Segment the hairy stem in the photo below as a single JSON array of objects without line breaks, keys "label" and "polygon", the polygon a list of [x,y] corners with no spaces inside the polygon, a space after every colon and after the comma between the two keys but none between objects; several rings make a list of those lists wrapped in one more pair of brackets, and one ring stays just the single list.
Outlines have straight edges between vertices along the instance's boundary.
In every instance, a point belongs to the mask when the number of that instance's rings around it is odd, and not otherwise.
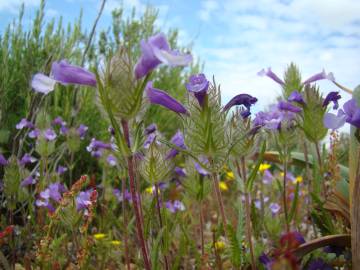
[{"label": "hairy stem", "polygon": [[128,270],[131,270],[129,258],[128,238],[128,232],[127,228],[128,226],[128,222],[126,212],[126,202],[125,198],[126,184],[125,179],[122,179],[122,200],[123,198],[122,205],[123,214],[124,230],[124,251],[125,261]]},{"label": "hairy stem", "polygon": [[202,199],[200,202],[199,216],[200,220],[200,226],[201,242],[201,252],[203,258],[205,253],[204,250],[204,234],[203,230],[204,222],[204,217],[203,212]]},{"label": "hairy stem", "polygon": [[[249,192],[245,189],[245,213],[246,233],[247,239],[249,244],[251,261],[251,268],[252,270],[256,270],[256,260],[255,260],[253,244],[252,239],[252,227],[251,223],[250,202],[250,196]],[[237,169],[239,176],[243,178],[244,184],[246,186],[247,181],[246,164],[245,159],[243,156],[241,159],[241,171],[240,168],[239,164],[236,160]]]},{"label": "hairy stem", "polygon": [[[160,230],[163,228],[163,224],[162,220],[161,211],[160,195],[160,191],[158,183],[156,183],[155,186],[155,190],[156,204],[157,212],[159,220]],[[167,270],[169,269],[168,260],[166,254],[164,254],[165,269]],[[165,245],[163,239],[162,238],[162,242],[163,248]]]},{"label": "hairy stem", "polygon": [[[138,196],[141,195],[136,193],[135,178],[133,154],[127,157],[128,173],[129,178],[130,190],[132,198],[135,215],[135,219],[136,223],[138,240],[139,240],[143,257],[145,269],[150,270],[151,268],[151,263],[149,258],[145,240],[141,220],[142,219],[140,210]],[[130,138],[129,131],[128,122],[124,120],[121,121],[125,138],[130,149]]]},{"label": "hairy stem", "polygon": [[322,182],[322,191],[321,193],[324,197],[326,194],[326,187],[325,182],[323,178],[323,166],[322,161],[320,148],[318,143],[315,143],[316,152],[318,161],[320,174],[320,178]]},{"label": "hairy stem", "polygon": [[225,230],[226,232],[227,222],[227,221],[224,209],[223,201],[221,193],[219,186],[219,182],[218,177],[216,172],[212,173],[213,182],[216,195],[218,201],[219,209],[220,207],[220,212]]}]

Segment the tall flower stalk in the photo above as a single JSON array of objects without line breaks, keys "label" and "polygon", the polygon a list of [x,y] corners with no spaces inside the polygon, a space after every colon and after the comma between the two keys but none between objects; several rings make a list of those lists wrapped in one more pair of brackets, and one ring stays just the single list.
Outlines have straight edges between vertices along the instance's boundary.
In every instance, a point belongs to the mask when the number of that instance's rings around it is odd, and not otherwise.
[{"label": "tall flower stalk", "polygon": [[[141,195],[136,193],[135,179],[134,162],[132,153],[127,157],[128,173],[130,188],[135,216],[137,229],[138,239],[140,243],[142,255],[143,255],[144,265],[147,270],[151,270],[151,264],[144,236],[143,228],[141,220],[142,219],[140,209],[141,206],[139,205],[138,196]],[[127,144],[129,148],[131,147],[130,140],[128,121],[122,120],[121,122],[125,139]]]},{"label": "tall flower stalk", "polygon": [[[252,229],[251,220],[250,205],[250,201],[251,199],[249,193],[245,187],[245,214],[246,232],[246,236],[249,244],[251,263],[251,268],[252,270],[256,270],[256,262],[254,253],[254,249],[252,239]],[[243,178],[244,184],[246,187],[247,185],[246,162],[244,157],[242,157],[240,161],[241,165],[240,165],[238,161],[236,161],[237,171],[240,177]]]}]

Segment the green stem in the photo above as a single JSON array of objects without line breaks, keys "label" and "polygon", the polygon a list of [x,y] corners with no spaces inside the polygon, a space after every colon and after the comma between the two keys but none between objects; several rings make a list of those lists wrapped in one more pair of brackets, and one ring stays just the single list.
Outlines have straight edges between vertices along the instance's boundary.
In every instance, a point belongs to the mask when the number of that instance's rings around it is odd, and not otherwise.
[{"label": "green stem", "polygon": [[290,230],[289,227],[288,213],[287,202],[287,169],[288,171],[287,165],[288,167],[287,160],[287,148],[285,145],[284,150],[284,156],[283,165],[284,169],[283,182],[283,193],[282,195],[283,199],[283,203],[285,220],[286,230],[288,234]]},{"label": "green stem", "polygon": [[[256,263],[252,239],[252,228],[251,223],[250,202],[250,196],[249,192],[245,189],[245,213],[246,233],[247,239],[249,244],[251,261],[251,268],[252,270],[256,270]],[[246,164],[245,159],[243,156],[241,159],[241,171],[238,161],[236,161],[237,169],[239,176],[243,178],[244,184],[246,187],[247,181]]]}]

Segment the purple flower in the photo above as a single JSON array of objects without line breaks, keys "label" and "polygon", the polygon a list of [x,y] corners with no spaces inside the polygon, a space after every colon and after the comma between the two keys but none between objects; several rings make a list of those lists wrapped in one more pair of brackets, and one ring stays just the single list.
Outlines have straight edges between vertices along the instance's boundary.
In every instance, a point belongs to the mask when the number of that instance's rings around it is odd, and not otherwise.
[{"label": "purple flower", "polygon": [[29,121],[25,118],[24,118],[17,124],[16,125],[16,129],[20,130],[24,128],[34,128],[34,125]]},{"label": "purple flower", "polygon": [[301,108],[298,107],[293,105],[289,102],[284,101],[280,101],[278,104],[278,109],[281,111],[288,111],[290,112],[297,113],[301,112]]},{"label": "purple flower", "polygon": [[326,97],[323,102],[323,107],[324,107],[328,106],[330,102],[333,102],[334,104],[333,109],[336,110],[337,110],[339,106],[338,101],[340,98],[341,100],[341,95],[339,95],[339,92],[337,92],[333,91],[335,92],[330,92]]},{"label": "purple flower", "polygon": [[360,108],[357,104],[356,100],[355,99],[351,99],[345,103],[343,107],[343,110],[339,108],[337,115],[330,113],[326,113],[324,116],[323,122],[325,127],[329,129],[337,129],[343,126],[346,122],[358,128],[360,128]]},{"label": "purple flower", "polygon": [[307,270],[333,270],[333,268],[322,260],[321,258],[317,258],[317,259],[312,260],[309,264],[307,268]]},{"label": "purple flower", "polygon": [[154,133],[150,133],[146,138],[143,146],[145,149],[148,149],[150,146],[155,140],[157,135],[156,132],[152,132]]},{"label": "purple flower", "polygon": [[345,124],[346,120],[346,115],[344,114],[339,110],[337,115],[336,115],[332,113],[326,113],[324,116],[323,123],[326,128],[335,130],[341,127]]},{"label": "purple flower", "polygon": [[114,196],[116,197],[119,202],[122,202],[124,199],[128,201],[128,202],[132,202],[132,198],[130,192],[126,189],[124,193],[124,197],[122,194],[120,190],[118,189],[114,189],[113,192]]},{"label": "purple flower", "polygon": [[269,205],[270,211],[271,209],[272,214],[277,214],[280,210],[281,208],[279,204],[277,203],[272,203]]},{"label": "purple flower", "polygon": [[172,213],[175,213],[179,211],[183,211],[185,210],[185,206],[184,205],[181,201],[177,200],[173,201],[175,202],[168,201],[165,203],[165,207]]},{"label": "purple flower", "polygon": [[108,131],[112,137],[113,136],[115,135],[115,131],[113,127],[111,126],[108,127]]},{"label": "purple flower", "polygon": [[199,103],[202,106],[205,97],[209,86],[209,81],[208,81],[203,73],[199,73],[201,74],[192,75],[190,76],[189,81],[190,82],[186,83],[186,88],[189,92],[193,92]]},{"label": "purple flower", "polygon": [[263,264],[266,268],[267,269],[271,269],[271,265],[273,261],[264,253],[262,253],[259,257],[259,262]]},{"label": "purple flower", "polygon": [[148,127],[145,128],[145,135],[148,135],[157,131],[157,127],[155,123],[150,124]]},{"label": "purple flower", "polygon": [[238,105],[242,105],[247,109],[241,113],[242,117],[245,118],[249,116],[250,114],[250,107],[257,102],[257,98],[250,96],[252,95],[244,94],[239,94],[231,99],[224,107],[223,109],[224,111],[228,111],[232,106]]},{"label": "purple flower", "polygon": [[[182,133],[179,129],[171,139],[170,142],[178,147],[182,149],[186,149],[185,143],[184,142],[184,138]],[[168,154],[167,153],[166,159],[174,158],[179,152],[177,149],[171,149]]]},{"label": "purple flower", "polygon": [[290,126],[295,118],[296,118],[296,114],[292,112],[288,111],[283,111],[279,110],[278,106],[273,105],[269,112],[261,112],[257,113],[253,123],[254,126],[262,126],[267,129],[270,130],[280,130],[284,123],[285,127]]},{"label": "purple flower", "polygon": [[140,45],[142,54],[135,67],[135,76],[137,80],[145,76],[154,69],[160,64],[163,63],[172,66],[185,66],[189,64],[192,60],[191,55],[187,54],[180,54],[177,52],[171,50],[168,41],[163,33],[159,33],[151,37],[146,41],[142,40]]},{"label": "purple flower", "polygon": [[95,87],[96,85],[96,78],[94,74],[85,69],[81,67],[69,64],[66,60],[62,60],[59,62],[53,62],[51,72],[55,80],[64,85],[71,84],[75,84],[91,86]]},{"label": "purple flower", "polygon": [[[210,174],[207,170],[202,167],[199,163],[195,162],[194,161],[194,166],[198,173],[203,176],[206,176]],[[199,161],[205,165],[208,164],[208,160],[206,158],[202,157],[201,158],[200,156]]]},{"label": "purple flower", "polygon": [[65,126],[66,124],[65,120],[64,122],[63,119],[59,116],[57,117],[52,121],[52,125],[55,126]]},{"label": "purple flower", "polygon": [[89,128],[85,125],[83,124],[79,124],[81,125],[77,128],[77,132],[80,138],[80,139],[84,139],[85,136],[88,129]]},{"label": "purple flower", "polygon": [[107,149],[105,150],[110,150],[112,149],[112,145],[108,143],[105,143],[101,141],[97,140],[94,138],[93,137],[90,143],[87,147],[87,151],[89,152],[93,152],[98,150],[102,150]]},{"label": "purple flower", "polygon": [[265,170],[264,173],[263,178],[262,180],[264,184],[269,184],[271,183],[273,179],[273,175],[272,174],[269,170]]},{"label": "purple flower", "polygon": [[52,129],[47,129],[43,134],[44,138],[48,141],[52,141],[56,139],[57,136],[54,130]]},{"label": "purple flower", "polygon": [[112,167],[116,166],[117,162],[117,160],[115,156],[111,154],[109,155],[108,156],[106,160],[108,164]]},{"label": "purple flower", "polygon": [[149,81],[146,86],[145,90],[150,103],[155,104],[161,105],[162,106],[177,113],[185,114],[187,113],[186,109],[182,104],[162,90],[154,88],[153,85],[152,81]]},{"label": "purple flower", "polygon": [[85,209],[90,205],[91,205],[91,200],[92,189],[88,189],[90,190],[80,192],[78,196],[76,198],[76,207],[77,211],[79,211]]},{"label": "purple flower", "polygon": [[174,170],[176,174],[181,177],[186,177],[186,170],[183,168],[179,167],[175,167],[175,168]]},{"label": "purple flower", "polygon": [[289,95],[288,100],[290,102],[296,102],[302,104],[304,104],[305,103],[302,96],[299,92],[295,90],[296,91],[294,91]]},{"label": "purple flower", "polygon": [[45,95],[54,90],[54,89],[56,82],[57,81],[41,73],[38,73],[33,76],[31,83],[32,88],[37,92],[39,92],[45,94]]},{"label": "purple flower", "polygon": [[68,169],[69,168],[59,165],[57,168],[57,174],[61,175],[65,173]]},{"label": "purple flower", "polygon": [[70,65],[66,60],[62,60],[59,62],[53,62],[50,77],[40,73],[34,75],[31,84],[32,87],[35,91],[46,94],[54,90],[56,82],[60,83],[64,85],[71,84],[75,84],[91,86],[96,87],[96,78],[94,74],[83,68],[78,66]]},{"label": "purple flower", "polygon": [[260,76],[267,76],[273,80],[281,85],[284,85],[285,84],[276,74],[272,72],[271,68],[269,67],[267,70],[263,69],[257,73]]},{"label": "purple flower", "polygon": [[20,184],[21,187],[24,187],[29,185],[36,184],[37,180],[37,179],[30,175],[31,176],[26,177]]},{"label": "purple flower", "polygon": [[39,200],[38,198],[36,201],[36,205],[39,207],[47,207],[51,212],[55,211],[55,210],[54,206],[50,203],[50,199],[51,199],[59,203],[62,197],[62,195],[61,194],[67,190],[65,188],[61,183],[57,182],[49,185],[44,191],[40,192]]},{"label": "purple flower", "polygon": [[31,130],[28,135],[29,137],[30,138],[35,139],[39,137],[41,133],[41,130],[37,128],[36,128],[32,130]]},{"label": "purple flower", "polygon": [[23,154],[25,155],[21,158],[20,163],[21,166],[24,166],[29,163],[33,163],[37,161],[38,160],[30,155],[31,154],[25,153],[27,154]]},{"label": "purple flower", "polygon": [[258,199],[254,201],[254,204],[257,209],[261,209],[261,201]]},{"label": "purple flower", "polygon": [[9,163],[8,162],[6,158],[1,154],[0,155],[0,165],[5,166]]},{"label": "purple flower", "polygon": [[334,82],[335,80],[333,73],[329,72],[331,73],[326,74],[325,70],[322,71],[322,72],[315,74],[303,82],[303,85],[309,84],[316,81],[326,79],[331,81]]}]

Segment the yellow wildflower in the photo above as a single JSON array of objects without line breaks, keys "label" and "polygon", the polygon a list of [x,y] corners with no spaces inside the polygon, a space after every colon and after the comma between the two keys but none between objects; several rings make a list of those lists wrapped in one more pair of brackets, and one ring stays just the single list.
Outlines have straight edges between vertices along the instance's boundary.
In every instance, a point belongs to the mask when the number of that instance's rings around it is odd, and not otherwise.
[{"label": "yellow wildflower", "polygon": [[111,240],[111,244],[115,246],[120,246],[121,245],[121,241],[117,240],[113,240],[112,242]]},{"label": "yellow wildflower", "polygon": [[216,241],[215,244],[215,249],[219,251],[224,249],[225,247],[225,243],[222,241]]},{"label": "yellow wildflower", "polygon": [[234,180],[235,179],[234,174],[232,171],[228,171],[226,174],[226,178],[229,180]]},{"label": "yellow wildflower", "polygon": [[225,191],[229,190],[228,189],[228,185],[225,183],[227,182],[221,181],[220,180],[219,185],[220,190]]},{"label": "yellow wildflower", "polygon": [[146,187],[145,192],[149,194],[153,194],[154,190],[155,190],[153,186],[151,186],[147,188]]},{"label": "yellow wildflower", "polygon": [[260,164],[259,170],[260,172],[264,172],[264,171],[269,169],[270,167],[271,169],[271,165],[266,163],[261,163],[263,164]]},{"label": "yellow wildflower", "polygon": [[95,239],[100,240],[106,237],[106,234],[102,233],[98,233],[93,235]]},{"label": "yellow wildflower", "polygon": [[284,176],[284,172],[280,172],[280,176],[283,177]]},{"label": "yellow wildflower", "polygon": [[301,183],[303,180],[302,176],[297,176],[295,179],[294,184],[299,183]]}]

